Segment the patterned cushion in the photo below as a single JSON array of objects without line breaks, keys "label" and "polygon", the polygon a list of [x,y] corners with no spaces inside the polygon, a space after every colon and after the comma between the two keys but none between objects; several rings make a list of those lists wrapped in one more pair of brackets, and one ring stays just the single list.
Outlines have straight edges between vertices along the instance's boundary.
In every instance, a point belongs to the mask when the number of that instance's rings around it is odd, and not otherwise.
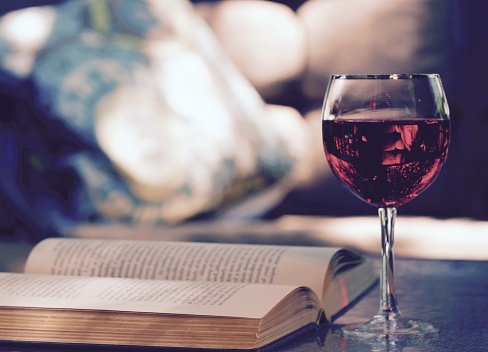
[{"label": "patterned cushion", "polygon": [[194,12],[189,2],[178,0],[129,0],[93,1],[73,0],[50,6],[31,7],[8,13],[0,18],[0,77],[2,116],[0,127],[0,162],[3,172],[0,189],[11,207],[40,234],[62,233],[77,224],[118,222],[156,225],[179,222],[198,216],[216,216],[224,209],[287,181],[299,157],[291,152],[289,146],[296,136],[283,132],[282,121],[266,118],[266,106],[252,86],[246,81],[223,54],[206,25]]}]

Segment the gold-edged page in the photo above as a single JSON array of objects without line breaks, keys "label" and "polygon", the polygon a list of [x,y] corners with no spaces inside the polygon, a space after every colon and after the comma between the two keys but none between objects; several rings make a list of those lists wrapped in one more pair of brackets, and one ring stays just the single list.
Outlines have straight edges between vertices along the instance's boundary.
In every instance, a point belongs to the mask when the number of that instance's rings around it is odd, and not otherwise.
[{"label": "gold-edged page", "polygon": [[[90,344],[176,347],[195,348],[217,348],[248,349],[256,346],[256,333],[259,323],[259,319],[248,319],[228,317],[217,317],[193,315],[176,315],[144,313],[84,310],[75,309],[15,308],[1,307],[2,318],[0,322],[0,340],[11,341]],[[90,350],[89,346],[84,346],[82,350]]]},{"label": "gold-edged page", "polygon": [[289,334],[301,327],[317,322],[319,315],[322,312],[321,303],[315,293],[308,288],[303,286],[296,288],[292,295],[288,295],[279,303],[261,320],[258,336],[258,340],[263,345]]}]

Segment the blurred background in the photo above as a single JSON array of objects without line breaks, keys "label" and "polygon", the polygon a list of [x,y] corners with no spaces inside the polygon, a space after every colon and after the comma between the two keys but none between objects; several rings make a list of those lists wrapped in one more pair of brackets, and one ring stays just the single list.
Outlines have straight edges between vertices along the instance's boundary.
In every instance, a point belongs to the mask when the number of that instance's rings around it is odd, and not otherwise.
[{"label": "blurred background", "polygon": [[65,233],[82,224],[171,225],[202,220],[245,219],[276,219],[286,215],[349,216],[376,215],[376,210],[347,192],[331,174],[322,151],[320,109],[330,73],[376,73],[433,72],[441,75],[451,111],[452,139],[448,160],[436,182],[416,199],[401,207],[399,215],[488,220],[488,21],[488,3],[483,0],[284,0],[280,1],[250,0],[201,1],[173,0],[134,1],[122,0],[70,1],[18,0],[0,3],[0,168],[0,233],[11,235],[25,233],[38,238]]}]

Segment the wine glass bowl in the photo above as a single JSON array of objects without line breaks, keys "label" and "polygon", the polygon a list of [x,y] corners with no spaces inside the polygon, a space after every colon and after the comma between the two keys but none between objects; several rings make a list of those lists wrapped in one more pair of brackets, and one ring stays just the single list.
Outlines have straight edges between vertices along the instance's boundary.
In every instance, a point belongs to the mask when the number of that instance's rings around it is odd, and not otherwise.
[{"label": "wine glass bowl", "polygon": [[380,280],[380,309],[377,315],[368,323],[343,327],[344,334],[377,339],[402,339],[413,336],[417,337],[435,332],[435,328],[430,324],[405,318],[398,309],[394,286],[394,266],[393,251],[394,225],[397,208],[416,197],[434,181],[446,160],[450,139],[450,122],[449,109],[440,78],[438,74],[388,74],[384,75],[332,75],[325,95],[322,114],[322,130],[324,151],[332,172],[351,192],[364,201],[378,208],[381,226],[382,242],[382,266]]},{"label": "wine glass bowl", "polygon": [[333,172],[353,193],[363,200],[377,207],[399,206],[414,198],[431,184],[438,174],[446,158],[449,142],[449,110],[444,98],[441,105],[435,97],[439,89],[425,90],[438,75],[351,75],[347,76],[333,76],[323,111],[323,138],[326,157]]}]

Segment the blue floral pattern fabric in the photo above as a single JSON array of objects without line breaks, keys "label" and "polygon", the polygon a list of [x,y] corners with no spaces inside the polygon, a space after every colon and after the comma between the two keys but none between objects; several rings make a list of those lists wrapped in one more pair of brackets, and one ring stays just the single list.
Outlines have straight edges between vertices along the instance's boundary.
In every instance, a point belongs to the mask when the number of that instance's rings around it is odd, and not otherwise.
[{"label": "blue floral pattern fabric", "polygon": [[0,128],[0,163],[2,171],[0,190],[9,207],[26,223],[42,235],[59,234],[78,224],[115,222],[153,225],[181,222],[197,216],[215,216],[222,210],[283,181],[292,170],[296,161],[286,147],[292,136],[283,136],[265,116],[265,105],[254,89],[224,56],[205,23],[193,12],[191,4],[183,0],[75,0],[47,6],[36,6],[9,12],[0,17],[0,102],[2,109]]}]

